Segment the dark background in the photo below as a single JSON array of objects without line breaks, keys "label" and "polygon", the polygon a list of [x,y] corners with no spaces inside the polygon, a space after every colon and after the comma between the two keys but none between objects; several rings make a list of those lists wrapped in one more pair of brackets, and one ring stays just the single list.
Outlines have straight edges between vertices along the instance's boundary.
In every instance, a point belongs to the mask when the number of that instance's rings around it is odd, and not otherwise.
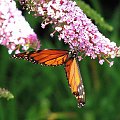
[{"label": "dark background", "polygon": [[[50,67],[35,65],[29,62],[23,60],[19,60],[11,59],[6,48],[0,45],[0,87],[3,87],[9,90],[14,94],[15,98],[9,101],[5,99],[0,99],[0,120],[43,120],[41,119],[50,120],[97,120],[120,120],[120,62],[120,58],[114,58],[114,66],[110,67],[106,62],[101,66],[98,62],[98,60],[91,60],[87,57],[79,63],[80,68],[85,88],[86,94],[86,104],[81,110],[77,106],[77,102],[75,98],[71,93],[68,84],[63,66],[55,67]],[[103,16],[108,23],[114,27],[114,30],[111,32],[100,28],[100,31],[107,37],[113,41],[120,45],[120,24],[119,26],[120,20],[120,0],[85,0],[90,6]],[[49,48],[56,49],[68,49],[68,46],[63,44],[63,42],[58,40],[56,35],[53,39],[49,35],[53,30],[50,25],[45,28],[47,29],[42,29],[40,23],[42,22],[41,18],[35,18],[31,15],[27,14],[24,10],[23,13],[27,20],[38,35],[42,45],[41,49]],[[22,7],[18,4],[19,10]]]}]

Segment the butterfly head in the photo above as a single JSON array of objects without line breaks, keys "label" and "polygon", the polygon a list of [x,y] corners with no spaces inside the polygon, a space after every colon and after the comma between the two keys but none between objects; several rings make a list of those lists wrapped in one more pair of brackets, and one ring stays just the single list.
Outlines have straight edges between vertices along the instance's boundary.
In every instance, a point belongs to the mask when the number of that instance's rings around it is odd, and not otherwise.
[{"label": "butterfly head", "polygon": [[77,58],[78,54],[78,51],[72,50],[70,50],[69,53],[69,57],[72,57]]}]

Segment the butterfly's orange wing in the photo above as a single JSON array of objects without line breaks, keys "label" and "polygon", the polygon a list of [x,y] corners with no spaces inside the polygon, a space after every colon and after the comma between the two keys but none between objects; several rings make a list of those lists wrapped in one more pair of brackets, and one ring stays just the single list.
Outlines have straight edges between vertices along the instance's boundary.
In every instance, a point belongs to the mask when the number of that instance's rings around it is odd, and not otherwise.
[{"label": "butterfly's orange wing", "polygon": [[68,58],[70,59],[66,62],[65,67],[66,74],[68,79],[68,83],[70,87],[72,92],[75,96],[78,101],[78,107],[80,107],[84,106],[85,102],[85,95],[84,88],[81,75],[80,76],[80,72],[77,61],[76,62],[76,58],[72,57],[74,58]]},{"label": "butterfly's orange wing", "polygon": [[36,64],[41,64],[45,65],[56,66],[64,64],[65,62],[68,58],[68,51],[66,50],[51,50],[43,49],[45,50],[41,50],[35,51],[27,52],[16,54],[15,54],[11,57],[15,58],[24,59]]}]

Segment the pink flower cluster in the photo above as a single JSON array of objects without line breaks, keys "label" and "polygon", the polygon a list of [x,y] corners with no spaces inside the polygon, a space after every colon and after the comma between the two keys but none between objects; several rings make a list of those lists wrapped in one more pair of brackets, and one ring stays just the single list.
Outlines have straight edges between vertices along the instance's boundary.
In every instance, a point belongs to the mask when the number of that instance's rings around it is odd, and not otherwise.
[{"label": "pink flower cluster", "polygon": [[16,3],[12,0],[0,0],[0,44],[6,46],[9,50],[9,54],[11,54],[13,50],[14,51],[17,53],[20,52],[21,48],[22,50],[26,50],[30,47],[35,48],[33,49],[38,49],[40,46],[40,42],[38,40],[36,35],[24,18],[21,14],[21,10],[20,12],[16,7]]},{"label": "pink flower cluster", "polygon": [[[99,59],[99,63],[102,64],[103,64],[104,60],[109,57],[109,58],[113,58],[115,57],[117,52],[119,49],[114,42],[110,42],[110,40],[100,33],[97,27],[92,22],[83,12],[76,4],[77,3],[70,0],[41,0],[37,1],[31,0],[20,0],[22,4],[26,3],[28,8],[29,6],[30,11],[34,11],[36,16],[40,16],[44,17],[44,20],[42,24],[42,28],[46,28],[44,27],[49,24],[53,24],[54,26],[55,31],[52,33],[51,34],[52,37],[56,31],[57,32],[59,33],[58,39],[59,37],[59,40],[64,40],[65,43],[69,44],[69,45],[72,50],[76,50],[85,55],[91,57],[91,59],[95,59],[97,56]],[[83,58],[81,54],[79,57],[81,61],[82,57]],[[112,62],[109,64],[111,65],[114,63]]]}]

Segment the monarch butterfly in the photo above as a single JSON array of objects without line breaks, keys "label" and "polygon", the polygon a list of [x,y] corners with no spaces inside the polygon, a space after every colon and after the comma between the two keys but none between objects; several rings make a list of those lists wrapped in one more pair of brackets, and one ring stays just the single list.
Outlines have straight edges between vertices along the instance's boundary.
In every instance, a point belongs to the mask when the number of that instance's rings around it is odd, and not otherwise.
[{"label": "monarch butterfly", "polygon": [[83,107],[85,103],[85,95],[84,88],[81,75],[80,72],[77,61],[77,52],[73,51],[61,50],[43,49],[45,50],[39,50],[35,51],[25,52],[17,54],[15,54],[11,57],[15,58],[24,59],[29,61],[35,64],[39,64],[51,66],[54,66],[63,65],[64,63],[65,67],[66,74],[68,81],[68,83],[74,96],[75,96],[78,102],[78,107]]}]

